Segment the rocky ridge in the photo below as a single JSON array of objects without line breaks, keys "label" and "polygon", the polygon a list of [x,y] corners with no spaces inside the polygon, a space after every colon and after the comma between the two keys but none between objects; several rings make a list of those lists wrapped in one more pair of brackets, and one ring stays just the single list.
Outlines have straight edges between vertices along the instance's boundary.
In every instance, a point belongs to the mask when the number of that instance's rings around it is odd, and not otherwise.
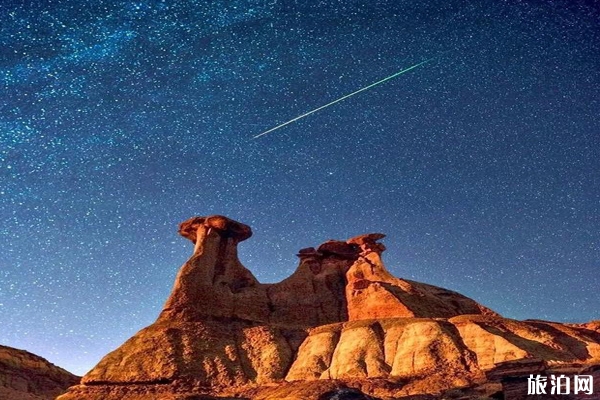
[{"label": "rocky ridge", "polygon": [[43,358],[26,351],[0,345],[0,399],[13,400],[50,400],[63,393],[71,386],[79,383],[80,378],[52,364]]},{"label": "rocky ridge", "polygon": [[[600,333],[591,325],[570,325],[541,321],[517,321],[504,318],[473,300],[450,290],[391,276],[381,260],[383,234],[366,234],[343,241],[328,241],[315,248],[299,250],[300,265],[290,277],[276,284],[261,284],[237,259],[237,244],[253,235],[250,227],[222,216],[192,217],[180,225],[180,234],[194,242],[194,254],[180,269],[170,296],[155,323],[143,329],[117,349],[109,354],[60,400],[89,399],[103,400],[244,398],[253,399],[317,399],[340,398],[340,391],[357,391],[350,398],[395,399],[414,395],[439,396],[454,390],[457,396],[500,396],[506,383],[530,373],[541,373],[552,368],[587,368],[600,362]],[[512,398],[518,398],[522,386],[512,385]]]}]

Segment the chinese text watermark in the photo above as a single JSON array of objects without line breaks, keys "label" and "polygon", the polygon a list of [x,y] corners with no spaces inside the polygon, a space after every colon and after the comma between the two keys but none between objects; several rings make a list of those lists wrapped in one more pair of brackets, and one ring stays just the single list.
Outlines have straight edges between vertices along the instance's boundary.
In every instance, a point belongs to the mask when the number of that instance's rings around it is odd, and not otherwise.
[{"label": "chinese text watermark", "polygon": [[[534,395],[551,394],[555,395],[564,394],[586,394],[591,395],[593,392],[593,376],[589,375],[575,375],[571,378],[562,374],[557,376],[555,375],[550,375],[550,379],[545,376],[537,375],[535,376],[531,374],[528,378],[528,395]],[[548,388],[548,383],[550,384]]]}]

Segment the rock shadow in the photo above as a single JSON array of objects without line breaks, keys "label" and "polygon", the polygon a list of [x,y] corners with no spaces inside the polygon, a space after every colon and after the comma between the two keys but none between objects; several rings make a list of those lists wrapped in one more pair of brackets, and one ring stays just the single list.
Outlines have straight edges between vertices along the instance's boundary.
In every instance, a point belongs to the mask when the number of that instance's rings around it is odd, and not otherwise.
[{"label": "rock shadow", "polygon": [[543,331],[547,332],[557,339],[555,341],[559,343],[568,349],[575,357],[575,358],[583,360],[588,358],[591,356],[587,348],[586,343],[556,328],[551,325],[541,322],[529,322],[528,320],[528,325],[531,325]]},{"label": "rock shadow", "polygon": [[[570,362],[579,361],[574,355],[573,353],[568,353],[563,350],[556,349],[542,343],[519,336],[508,330],[505,331],[485,324],[476,322],[481,328],[494,335],[502,337],[515,346],[537,357],[547,361],[553,361]],[[585,346],[583,342],[578,341],[574,338],[574,346]]]}]

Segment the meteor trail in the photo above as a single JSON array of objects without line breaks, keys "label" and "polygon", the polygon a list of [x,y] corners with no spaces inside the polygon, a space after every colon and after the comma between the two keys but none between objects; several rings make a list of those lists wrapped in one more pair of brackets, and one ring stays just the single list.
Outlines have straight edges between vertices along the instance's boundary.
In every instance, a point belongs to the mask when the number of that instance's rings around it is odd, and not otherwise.
[{"label": "meteor trail", "polygon": [[360,89],[346,95],[331,102],[305,113],[286,122],[276,126],[270,129],[252,137],[252,139],[256,139],[294,122],[314,113],[344,100],[359,93],[369,89],[385,82],[411,70],[429,62],[436,58],[440,55],[430,58],[426,60],[407,68],[387,77]]}]

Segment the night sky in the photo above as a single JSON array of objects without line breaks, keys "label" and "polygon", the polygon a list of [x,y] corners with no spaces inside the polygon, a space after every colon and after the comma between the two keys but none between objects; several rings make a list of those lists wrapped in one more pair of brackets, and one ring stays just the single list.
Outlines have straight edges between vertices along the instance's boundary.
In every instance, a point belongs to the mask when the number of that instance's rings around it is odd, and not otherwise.
[{"label": "night sky", "polygon": [[[75,373],[84,374],[103,356],[156,318],[169,293],[177,270],[191,254],[193,244],[177,235],[177,224],[194,215],[222,214],[253,226],[254,236],[240,245],[240,260],[263,282],[279,282],[297,267],[297,249],[368,232],[386,232],[384,261],[394,275],[456,290],[511,318],[582,322],[600,318],[600,1],[497,1],[201,1],[3,1],[0,13],[0,344],[29,350]],[[255,135],[429,58],[435,59],[395,78],[254,140]]]}]

